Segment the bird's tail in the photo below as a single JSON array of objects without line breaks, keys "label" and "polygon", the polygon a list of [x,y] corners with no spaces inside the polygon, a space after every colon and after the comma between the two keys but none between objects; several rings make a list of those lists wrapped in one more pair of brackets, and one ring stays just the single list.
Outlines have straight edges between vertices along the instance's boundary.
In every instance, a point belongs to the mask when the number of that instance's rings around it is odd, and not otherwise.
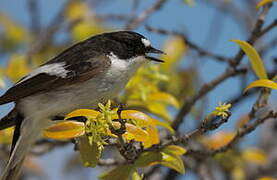
[{"label": "bird's tail", "polygon": [[22,165],[27,154],[31,149],[32,146],[36,140],[39,136],[42,129],[42,127],[38,125],[39,121],[35,121],[32,119],[25,119],[22,123],[20,135],[11,154],[10,158],[7,165],[4,170],[3,174],[1,176],[0,180],[17,180],[19,177],[22,166]]}]

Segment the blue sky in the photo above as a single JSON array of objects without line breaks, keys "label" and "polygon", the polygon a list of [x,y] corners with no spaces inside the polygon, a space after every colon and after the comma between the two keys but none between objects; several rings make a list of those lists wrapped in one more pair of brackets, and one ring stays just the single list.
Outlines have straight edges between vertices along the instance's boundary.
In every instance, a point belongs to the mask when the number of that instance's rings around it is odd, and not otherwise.
[{"label": "blue sky", "polygon": [[[200,46],[218,54],[230,57],[234,56],[238,50],[238,46],[228,40],[237,39],[245,40],[248,36],[236,22],[231,18],[221,13],[215,13],[215,9],[205,3],[196,2],[192,7],[185,5],[182,0],[171,0],[166,4],[164,8],[149,18],[147,22],[151,26],[164,28],[170,30],[175,30],[186,33],[191,40]],[[226,100],[239,92],[240,92],[239,81],[235,78],[231,78],[219,86],[208,95],[209,106],[205,111],[210,112],[218,103]],[[0,11],[4,11],[23,25],[29,25],[29,15],[26,9],[26,0],[19,0],[15,2],[10,0],[0,0]],[[72,154],[72,147],[55,150],[42,158],[42,160],[48,172],[51,171],[50,180],[63,178],[59,175],[61,165],[65,162],[56,159],[63,159],[64,154]],[[225,71],[226,65],[218,63],[209,58],[202,58],[200,59],[184,59],[190,61],[195,61],[200,68],[201,77],[204,82],[208,82],[216,77]],[[120,14],[130,12],[132,1],[126,0],[108,0],[95,9],[98,14],[116,13]],[[41,14],[43,24],[47,24],[52,17],[53,17],[65,0],[49,0],[45,1],[41,0],[39,5],[43,8]],[[207,37],[213,36],[210,31],[210,23],[215,15],[224,17],[222,33],[218,35],[218,41],[215,46],[210,47],[207,43]],[[254,102],[256,97],[253,97],[241,104],[239,109],[234,110],[230,121],[220,129],[230,129],[241,115],[249,112],[251,106]],[[161,46],[165,38],[159,35],[145,31],[144,27],[142,26],[136,30],[152,40],[153,45],[157,47]],[[266,20],[266,24],[270,23],[276,16],[277,8],[277,4],[275,3]],[[155,1],[149,0],[142,3],[138,11],[140,11],[150,6]],[[277,35],[276,29],[275,32],[271,32],[265,39],[270,39]],[[5,113],[10,106],[2,106],[0,114]],[[276,57],[276,46],[275,48],[275,55],[273,51],[264,58]],[[123,24],[117,23],[110,24],[117,29],[121,28]],[[276,102],[276,92],[273,92],[271,103]],[[254,144],[253,134],[248,137],[250,144]],[[241,9],[245,8],[240,1],[235,1]],[[242,63],[248,63],[245,57]],[[187,176],[188,179],[193,179],[192,176]],[[6,60],[3,56],[0,60]],[[272,70],[272,67],[268,66],[267,68]],[[89,173],[94,173],[90,169]]]}]

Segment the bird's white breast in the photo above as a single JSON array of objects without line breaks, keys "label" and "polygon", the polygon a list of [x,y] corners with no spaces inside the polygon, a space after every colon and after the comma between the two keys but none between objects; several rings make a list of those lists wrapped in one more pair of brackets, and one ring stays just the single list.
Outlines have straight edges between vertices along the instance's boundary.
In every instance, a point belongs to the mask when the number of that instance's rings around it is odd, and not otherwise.
[{"label": "bird's white breast", "polygon": [[107,72],[100,76],[97,76],[91,79],[84,82],[68,86],[64,86],[45,93],[29,96],[23,99],[19,103],[20,107],[24,114],[29,115],[35,114],[47,118],[58,115],[63,115],[68,113],[76,109],[81,108],[95,108],[99,102],[104,102],[116,96],[125,86],[130,78],[136,71],[146,60],[141,56],[137,57],[127,60],[121,60],[112,54],[108,57],[110,57],[111,61],[111,65]]}]

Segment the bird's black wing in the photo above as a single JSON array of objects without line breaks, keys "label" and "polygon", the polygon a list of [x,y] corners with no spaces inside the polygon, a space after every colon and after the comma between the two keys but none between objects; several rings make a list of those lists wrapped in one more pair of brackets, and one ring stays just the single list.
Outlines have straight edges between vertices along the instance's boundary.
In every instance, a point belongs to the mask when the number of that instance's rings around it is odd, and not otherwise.
[{"label": "bird's black wing", "polygon": [[[103,55],[101,56],[97,56],[84,60],[76,59],[74,62],[74,57],[71,61],[67,61],[63,67],[66,73],[65,77],[58,76],[50,72],[44,72],[38,73],[32,76],[26,76],[7,91],[4,95],[0,97],[0,105],[3,104],[19,100],[19,99],[42,92],[46,92],[65,85],[69,85],[82,82],[94,77],[97,74],[105,72],[109,68],[110,64],[110,60],[107,56]],[[40,67],[42,67],[46,65],[50,66],[56,63],[61,63],[52,60],[45,64]]]}]

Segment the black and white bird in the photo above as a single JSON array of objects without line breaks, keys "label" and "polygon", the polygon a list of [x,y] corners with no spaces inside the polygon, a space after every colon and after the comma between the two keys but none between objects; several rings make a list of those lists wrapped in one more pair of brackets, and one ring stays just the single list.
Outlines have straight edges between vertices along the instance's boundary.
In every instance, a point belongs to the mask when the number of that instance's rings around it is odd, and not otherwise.
[{"label": "black and white bird", "polygon": [[135,32],[127,31],[114,32],[97,35],[78,43],[67,49],[60,54],[34,70],[20,80],[3,95],[0,98],[0,105],[12,102],[16,103],[14,109],[5,117],[0,122],[0,130],[15,125],[15,129],[9,161],[5,169],[2,173],[1,180],[17,180],[22,162],[43,129],[51,124],[51,120],[57,116],[63,116],[72,111],[79,108],[95,108],[99,102],[104,102],[116,96],[125,86],[128,81],[140,66],[149,60],[163,62],[162,60],[146,55],[149,53],[164,53],[152,47],[150,41],[143,36]]}]

